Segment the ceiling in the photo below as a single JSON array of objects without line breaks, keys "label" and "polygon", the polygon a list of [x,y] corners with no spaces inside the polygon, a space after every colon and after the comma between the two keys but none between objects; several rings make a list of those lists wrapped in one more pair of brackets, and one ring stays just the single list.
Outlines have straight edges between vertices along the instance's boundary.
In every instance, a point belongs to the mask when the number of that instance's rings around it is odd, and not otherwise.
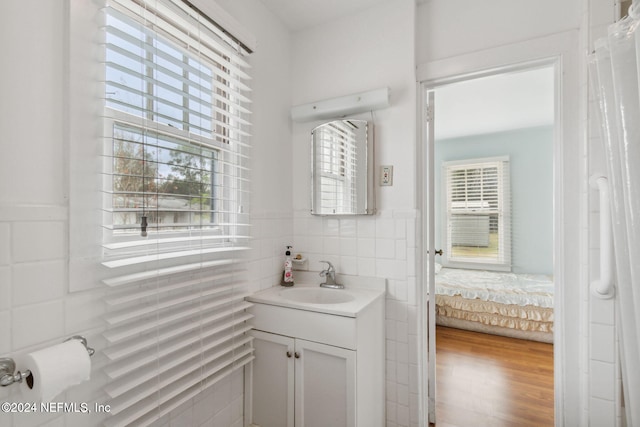
[{"label": "ceiling", "polygon": [[464,136],[490,133],[537,126],[548,126],[554,124],[554,67],[547,67],[538,69],[495,75],[461,82],[435,88],[435,129],[436,139],[454,138]]},{"label": "ceiling", "polygon": [[344,16],[360,12],[377,4],[384,2],[388,0],[261,0],[264,5],[281,20],[286,27],[292,32],[295,32],[331,21]]}]

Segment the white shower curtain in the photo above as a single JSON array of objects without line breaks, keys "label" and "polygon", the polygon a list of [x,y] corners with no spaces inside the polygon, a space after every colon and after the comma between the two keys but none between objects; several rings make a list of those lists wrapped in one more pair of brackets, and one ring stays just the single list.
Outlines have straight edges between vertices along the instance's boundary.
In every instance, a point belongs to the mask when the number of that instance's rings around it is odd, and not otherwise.
[{"label": "white shower curtain", "polygon": [[608,36],[595,42],[595,52],[592,63],[600,106],[610,194],[616,269],[616,304],[618,315],[618,325],[626,419],[629,426],[640,426],[640,91],[640,4],[634,4],[627,17],[609,27]]}]

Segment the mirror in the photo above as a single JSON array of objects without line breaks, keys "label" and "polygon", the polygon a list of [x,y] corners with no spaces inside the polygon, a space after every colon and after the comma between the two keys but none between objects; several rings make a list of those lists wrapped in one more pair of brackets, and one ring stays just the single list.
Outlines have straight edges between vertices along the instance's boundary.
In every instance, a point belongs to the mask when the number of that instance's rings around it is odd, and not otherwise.
[{"label": "mirror", "polygon": [[311,213],[315,215],[366,215],[375,213],[373,177],[373,124],[365,120],[337,120],[320,125],[312,130],[311,165],[312,178],[311,183]]}]

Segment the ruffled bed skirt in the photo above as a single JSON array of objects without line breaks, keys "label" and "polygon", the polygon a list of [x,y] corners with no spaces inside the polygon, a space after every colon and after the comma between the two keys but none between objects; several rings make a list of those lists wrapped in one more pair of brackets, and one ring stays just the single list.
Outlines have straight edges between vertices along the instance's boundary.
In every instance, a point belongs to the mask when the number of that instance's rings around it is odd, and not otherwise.
[{"label": "ruffled bed skirt", "polygon": [[436,295],[436,323],[440,325],[456,327],[507,336],[545,342],[553,342],[553,323],[554,317],[553,308],[526,305],[506,304],[478,299],[467,299],[460,296]]}]

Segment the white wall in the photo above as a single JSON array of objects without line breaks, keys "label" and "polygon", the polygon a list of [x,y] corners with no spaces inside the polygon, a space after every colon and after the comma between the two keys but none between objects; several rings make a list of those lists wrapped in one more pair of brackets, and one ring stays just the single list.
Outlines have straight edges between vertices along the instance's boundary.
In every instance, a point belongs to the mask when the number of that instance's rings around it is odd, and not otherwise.
[{"label": "white wall", "polygon": [[418,9],[417,40],[416,58],[418,64],[456,56],[506,44],[524,41],[541,36],[579,28],[581,21],[582,0],[555,0],[525,1],[493,0],[480,2],[469,0],[425,0]]},{"label": "white wall", "polygon": [[[310,130],[320,122],[298,123],[293,124],[293,163],[292,168],[294,220],[294,252],[304,254],[308,259],[307,268],[318,272],[321,268],[320,260],[329,260],[336,266],[338,273],[387,278],[386,335],[386,407],[387,427],[418,425],[418,387],[415,253],[416,249],[415,160],[415,119],[414,4],[405,0],[389,0],[357,14],[292,34],[292,103],[296,105],[388,86],[391,92],[391,107],[374,112],[376,139],[375,147],[376,180],[379,165],[394,165],[393,187],[376,187],[378,212],[375,216],[342,217],[315,217],[310,215]],[[371,120],[371,114],[363,113],[356,117]]]},{"label": "white wall", "polygon": [[64,27],[61,23],[64,16],[64,0],[54,0],[45,4],[35,1],[4,1],[0,7],[2,47],[4,54],[1,85],[3,91],[0,124],[3,131],[2,144],[2,159],[22,159],[10,162],[7,166],[0,168],[0,200],[4,205],[19,204],[64,205],[65,156],[63,149],[63,123],[64,107],[62,109],[64,68],[63,43]]}]

